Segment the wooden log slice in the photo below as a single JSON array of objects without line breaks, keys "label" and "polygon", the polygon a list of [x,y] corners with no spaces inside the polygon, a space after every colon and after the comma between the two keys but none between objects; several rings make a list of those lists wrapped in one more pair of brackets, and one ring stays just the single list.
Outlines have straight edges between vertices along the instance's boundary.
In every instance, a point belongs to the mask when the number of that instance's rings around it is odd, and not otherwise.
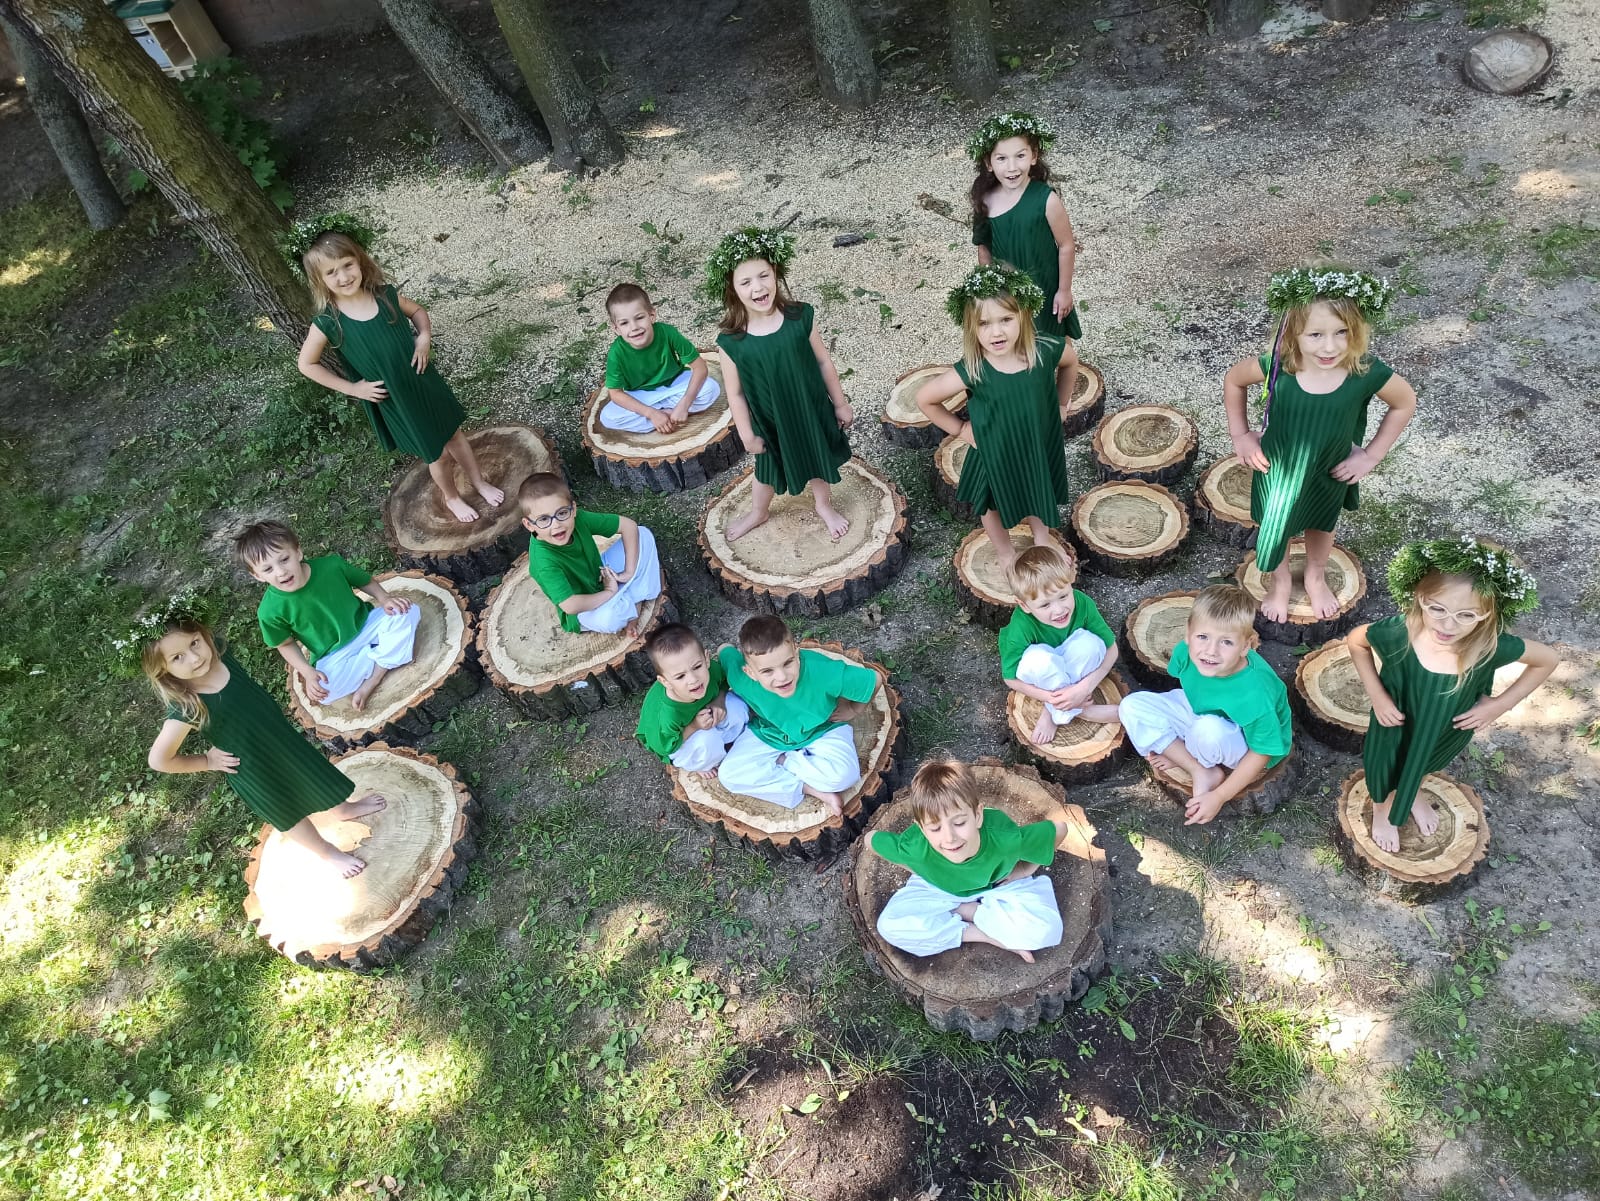
[{"label": "wooden log slice", "polygon": [[1131,611],[1124,622],[1119,640],[1123,651],[1122,662],[1142,685],[1153,690],[1171,690],[1177,682],[1166,670],[1173,649],[1185,638],[1188,619],[1198,593],[1193,591],[1174,591],[1146,598]]},{"label": "wooden log slice", "polygon": [[1469,47],[1462,63],[1463,77],[1473,88],[1496,95],[1513,95],[1528,91],[1544,79],[1553,64],[1553,47],[1545,38],[1523,29],[1497,29],[1481,37]]},{"label": "wooden log slice", "polygon": [[[609,397],[606,388],[596,390],[587,401],[581,428],[582,438],[598,476],[613,486],[639,492],[673,493],[703,485],[720,472],[733,465],[743,454],[724,390],[707,409],[690,415],[684,425],[670,434],[636,434],[605,428],[598,419]],[[722,386],[722,359],[717,351],[701,351],[710,379]]]},{"label": "wooden log slice", "polygon": [[477,806],[453,767],[410,749],[375,743],[349,752],[334,762],[356,785],[356,797],[375,791],[386,797],[386,807],[377,813],[346,821],[332,820],[331,811],[311,817],[324,839],[366,861],[366,869],[348,881],[268,825],[263,825],[245,873],[247,917],[272,947],[300,964],[366,969],[388,966],[423,940],[465,880],[468,862],[477,854],[472,830]]},{"label": "wooden log slice", "polygon": [[1080,360],[1078,373],[1072,399],[1062,412],[1063,431],[1065,436],[1073,436],[1091,428],[1104,414],[1106,397],[1103,373],[1090,363]]},{"label": "wooden log slice", "polygon": [[[1130,743],[1120,723],[1092,723],[1081,716],[1065,726],[1059,726],[1051,743],[1041,746],[1032,741],[1031,734],[1042,712],[1042,702],[1009,689],[1007,695],[1008,732],[1019,750],[1046,776],[1065,784],[1089,783],[1104,778],[1129,756]],[[1130,689],[1114,670],[1096,688],[1093,703],[1117,706]]]},{"label": "wooden log slice", "polygon": [[[1220,816],[1231,812],[1254,816],[1264,816],[1275,812],[1292,794],[1298,770],[1298,748],[1293,748],[1284,760],[1264,774],[1222,808]],[[1188,773],[1178,768],[1164,769],[1146,760],[1147,765],[1156,784],[1182,805],[1186,805],[1192,796],[1192,780]]]},{"label": "wooden log slice", "polygon": [[1212,536],[1220,541],[1243,548],[1254,547],[1260,527],[1250,518],[1250,500],[1253,471],[1235,455],[1230,455],[1207,468],[1198,481],[1194,499],[1194,519],[1196,524],[1208,530]]},{"label": "wooden log slice", "polygon": [[935,492],[948,511],[959,519],[967,521],[976,520],[971,505],[958,498],[957,492],[962,469],[967,455],[971,448],[967,442],[956,434],[944,438],[936,449],[933,460],[933,484]]},{"label": "wooden log slice", "polygon": [[[1044,781],[1032,767],[1010,767],[988,756],[971,763],[986,806],[1003,810],[1021,825],[1047,818],[1065,822],[1069,830],[1047,871],[1053,885],[1065,932],[1060,945],[1036,952],[1031,965],[1003,948],[971,943],[935,956],[916,957],[886,943],[876,929],[876,919],[891,896],[908,880],[908,870],[871,854],[863,837],[852,849],[850,868],[843,880],[845,900],[867,961],[909,1004],[921,1007],[929,1025],[942,1032],[959,1031],[978,1041],[990,1041],[1006,1030],[1022,1032],[1060,1016],[1069,1003],[1080,998],[1105,966],[1112,935],[1111,893],[1104,851],[1094,844],[1098,832],[1079,806],[1067,804],[1061,786]],[[909,799],[903,791],[874,817],[868,830],[902,831],[912,823]]]},{"label": "wooden log slice", "polygon": [[409,600],[421,610],[412,662],[389,672],[370,696],[363,712],[356,712],[349,696],[324,705],[311,700],[298,673],[286,668],[292,710],[299,723],[332,750],[340,752],[377,740],[408,744],[427,734],[461,702],[475,693],[481,684],[475,641],[475,624],[466,600],[447,579],[416,570],[373,577],[390,593]]},{"label": "wooden log slice", "polygon": [[[1318,643],[1345,633],[1357,623],[1357,609],[1367,590],[1367,580],[1359,560],[1351,551],[1336,543],[1332,548],[1325,578],[1339,605],[1339,611],[1329,619],[1316,619],[1302,584],[1305,555],[1304,540],[1297,538],[1290,541],[1285,557],[1293,578],[1287,621],[1270,621],[1258,611],[1254,626],[1263,638],[1289,644]],[[1256,556],[1252,549],[1235,572],[1237,582],[1259,603],[1266,593],[1266,581],[1256,564]]]},{"label": "wooden log slice", "polygon": [[882,683],[867,712],[851,723],[863,779],[842,797],[843,817],[829,815],[818,800],[808,797],[795,810],[727,791],[716,778],[708,779],[667,766],[674,794],[698,824],[771,860],[815,860],[830,857],[852,841],[870,816],[883,804],[896,784],[903,759],[905,737],[898,692],[888,683],[888,672],[879,664],[866,660],[859,651],[845,649],[839,644],[805,640],[799,645],[873,669]]},{"label": "wooden log slice", "polygon": [[[981,624],[992,629],[999,629],[1009,620],[1018,603],[986,533],[980,529],[972,532],[959,545],[953,557],[955,591],[964,608]],[[1009,531],[1011,543],[1018,553],[1032,545],[1031,534],[1025,522]],[[1073,562],[1077,562],[1076,552],[1061,530],[1055,529],[1052,534],[1058,548]]]},{"label": "wooden log slice", "polygon": [[850,521],[850,529],[838,542],[832,542],[815,511],[810,488],[801,495],[776,497],[771,507],[769,520],[730,544],[724,534],[729,525],[750,509],[754,472],[749,468],[709,503],[699,525],[698,545],[709,570],[723,595],[741,607],[762,611],[815,616],[840,613],[879,592],[906,563],[910,535],[904,498],[891,481],[858,458],[841,466],[841,481],[832,488],[833,504]]},{"label": "wooden log slice", "polygon": [[1473,789],[1441,772],[1424,776],[1418,796],[1426,796],[1440,819],[1434,834],[1424,839],[1412,819],[1400,828],[1400,852],[1390,853],[1378,848],[1371,838],[1371,801],[1363,771],[1358,770],[1345,780],[1337,806],[1336,832],[1355,863],[1362,867],[1381,892],[1394,893],[1402,899],[1428,898],[1469,876],[1485,857],[1491,834],[1481,799]]},{"label": "wooden log slice", "polygon": [[1290,696],[1298,725],[1325,744],[1335,749],[1353,753],[1360,753],[1369,725],[1371,703],[1356,672],[1345,641],[1337,639],[1304,656],[1297,667]]},{"label": "wooden log slice", "polygon": [[1134,480],[1118,480],[1100,484],[1082,493],[1072,510],[1072,525],[1085,562],[1101,573],[1118,576],[1136,576],[1148,573],[1178,554],[1189,536],[1190,524],[1187,507],[1177,495],[1161,485]]},{"label": "wooden log slice", "polygon": [[1130,406],[1104,417],[1095,429],[1091,444],[1097,471],[1103,480],[1138,480],[1156,484],[1168,484],[1176,481],[1186,472],[1196,457],[1199,441],[1198,431],[1193,420],[1179,410],[1166,405],[1148,404]]},{"label": "wooden log slice", "polygon": [[527,543],[515,497],[520,484],[532,473],[564,471],[552,441],[539,428],[522,425],[502,425],[469,432],[468,438],[486,479],[505,491],[505,499],[499,507],[490,510],[472,490],[457,467],[455,480],[461,495],[481,513],[477,521],[466,524],[457,521],[445,507],[424,463],[416,462],[398,480],[383,506],[386,538],[400,560],[408,566],[442,574],[463,585],[503,572]]},{"label": "wooden log slice", "polygon": [[[921,449],[934,447],[947,436],[944,430],[927,419],[916,403],[916,394],[921,387],[940,374],[951,369],[950,363],[938,363],[914,368],[897,377],[886,402],[881,427],[885,438],[892,443],[904,447]],[[959,415],[964,413],[968,394],[963,390],[942,405],[948,412]]]}]

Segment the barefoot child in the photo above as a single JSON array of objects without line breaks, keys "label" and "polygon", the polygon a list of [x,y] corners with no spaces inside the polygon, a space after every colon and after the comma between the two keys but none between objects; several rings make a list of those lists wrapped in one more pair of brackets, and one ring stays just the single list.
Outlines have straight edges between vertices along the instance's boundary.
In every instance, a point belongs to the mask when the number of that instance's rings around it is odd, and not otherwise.
[{"label": "barefoot child", "polygon": [[616,285],[605,300],[609,322],[615,337],[607,352],[604,385],[609,396],[599,415],[600,424],[609,429],[639,434],[670,433],[682,426],[691,413],[699,413],[712,405],[720,393],[717,383],[707,378],[707,365],[695,347],[674,326],[657,320],[656,311],[646,291],[633,282]]},{"label": "barefoot child", "polygon": [[[358,713],[389,671],[412,661],[421,611],[404,598],[391,595],[367,573],[335,553],[307,560],[292,529],[274,520],[250,524],[235,540],[235,555],[255,579],[268,586],[258,610],[258,621],[265,644],[275,648],[301,679],[308,696],[320,705],[352,695],[352,706]],[[355,595],[358,591],[370,601],[370,607]]]},{"label": "barefoot child", "polygon": [[756,458],[751,510],[728,527],[726,537],[731,543],[767,520],[775,494],[800,495],[810,485],[817,513],[835,542],[847,532],[850,523],[833,505],[831,486],[840,480],[839,468],[851,457],[846,431],[854,423],[854,412],[844,395],[838,373],[819,334],[815,331],[812,305],[795,303],[786,285],[786,269],[794,254],[794,237],[778,231],[748,228],[725,237],[708,262],[705,295],[725,308],[717,344],[723,355],[723,372],[731,413],[745,449]]},{"label": "barefoot child", "polygon": [[915,823],[902,832],[874,831],[868,846],[879,857],[909,868],[911,877],[887,902],[875,923],[886,942],[916,956],[931,956],[967,943],[986,943],[1012,952],[1033,963],[1033,952],[1060,944],[1064,930],[1051,880],[1038,870],[1049,865],[1067,829],[1064,822],[1046,820],[1019,827],[1002,809],[983,807],[977,784],[963,763],[935,758],[919,767],[910,786],[910,803]]},{"label": "barefoot child", "polygon": [[699,637],[686,625],[674,623],[660,627],[646,640],[645,649],[658,673],[642,705],[635,735],[645,747],[675,767],[706,777],[714,777],[730,746],[747,728],[750,713],[744,701],[727,689],[725,670],[719,661],[709,657]]},{"label": "barefoot child", "polygon": [[1119,707],[1120,719],[1137,751],[1162,767],[1177,767],[1190,774],[1193,790],[1185,825],[1211,822],[1223,806],[1289,754],[1293,737],[1286,685],[1255,650],[1254,601],[1241,587],[1212,584],[1197,594],[1184,639],[1174,648],[1166,670],[1178,680],[1181,688],[1164,693],[1138,692],[1126,696]]},{"label": "barefoot child", "polygon": [[[530,532],[529,573],[560,613],[561,626],[568,632],[625,633],[630,640],[638,635],[637,618],[640,606],[661,594],[662,577],[653,533],[626,516],[594,513],[578,508],[563,478],[553,473],[535,473],[522,484],[517,495],[524,528]],[[594,538],[608,538],[621,536],[602,556]]]},{"label": "barefoot child", "polygon": [[[1374,803],[1371,834],[1377,846],[1392,853],[1399,850],[1399,828],[1412,818],[1425,838],[1436,830],[1439,818],[1418,790],[1425,775],[1443,770],[1470,742],[1476,730],[1492,724],[1536,690],[1559,662],[1553,648],[1505,633],[1507,624],[1538,606],[1535,581],[1505,551],[1466,537],[1412,543],[1395,556],[1388,573],[1390,592],[1402,614],[1352,630],[1347,642],[1352,662],[1374,707],[1362,752],[1367,786]],[[1499,696],[1492,696],[1495,670],[1514,661],[1526,665],[1514,683]],[[1381,669],[1374,666],[1374,650],[1382,657]]]},{"label": "barefoot child", "polygon": [[[1311,267],[1273,275],[1268,288],[1268,306],[1280,319],[1272,354],[1237,362],[1224,377],[1224,401],[1235,454],[1252,469],[1251,518],[1258,523],[1257,565],[1270,579],[1260,610],[1271,621],[1285,621],[1293,582],[1284,555],[1290,538],[1305,534],[1304,587],[1317,619],[1336,616],[1340,605],[1324,581],[1339,511],[1358,507],[1360,482],[1384,458],[1416,411],[1414,389],[1385,364],[1367,354],[1371,323],[1385,308],[1392,292],[1389,283],[1364,273]],[[1262,433],[1251,431],[1247,414],[1246,388],[1265,381]],[[1388,409],[1370,443],[1363,447],[1369,403],[1375,395]]]},{"label": "barefoot child", "polygon": [[[335,391],[361,401],[383,448],[423,458],[447,508],[458,521],[469,524],[480,516],[457,492],[453,467],[459,465],[471,486],[491,509],[504,500],[503,491],[485,479],[461,425],[465,415],[450,388],[431,363],[431,322],[425,310],[391,286],[365,248],[371,236],[355,220],[341,217],[296,226],[291,246],[308,282],[318,311],[296,362],[302,375]],[[355,381],[345,380],[321,364],[321,356],[331,346],[361,378]]]}]

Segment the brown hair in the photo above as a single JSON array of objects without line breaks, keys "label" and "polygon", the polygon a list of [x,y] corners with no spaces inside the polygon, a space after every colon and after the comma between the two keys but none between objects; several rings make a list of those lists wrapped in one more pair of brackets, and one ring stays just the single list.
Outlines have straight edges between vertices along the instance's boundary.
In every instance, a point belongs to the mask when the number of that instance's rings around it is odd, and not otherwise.
[{"label": "brown hair", "polygon": [[1197,622],[1211,622],[1226,630],[1254,638],[1254,618],[1258,606],[1254,598],[1240,586],[1225,584],[1212,584],[1201,590],[1196,596],[1187,624],[1190,629]]},{"label": "brown hair", "polygon": [[913,818],[920,824],[934,821],[962,807],[969,809],[975,814],[981,810],[981,801],[976,783],[965,764],[953,759],[941,757],[929,760],[919,767],[910,784],[908,800]]},{"label": "brown hair", "polygon": [[[969,299],[964,307],[962,325],[963,364],[970,380],[976,384],[980,378],[985,361],[980,332],[981,299]],[[1002,292],[991,298],[1009,312],[1017,313],[1019,320],[1019,334],[1015,349],[1030,367],[1038,362],[1038,347],[1033,315],[1021,306],[1012,295]]]},{"label": "brown hair", "polygon": [[320,234],[302,256],[302,263],[315,306],[320,313],[329,313],[339,336],[328,339],[335,350],[343,344],[339,309],[323,278],[323,273],[333,262],[347,257],[356,259],[361,272],[361,289],[372,294],[388,317],[388,324],[398,323],[402,315],[396,306],[390,302],[383,289],[387,281],[378,265],[361,245],[346,234],[331,231]]},{"label": "brown hair", "polygon": [[738,635],[738,647],[745,656],[767,654],[785,645],[794,643],[794,638],[785,622],[775,615],[762,614],[750,618],[743,623]]},{"label": "brown hair", "polygon": [[670,623],[660,627],[647,638],[643,649],[660,675],[662,657],[691,649],[704,650],[704,644],[693,629],[681,623]]},{"label": "brown hair", "polygon": [[1370,336],[1370,325],[1354,299],[1325,297],[1308,304],[1292,307],[1285,313],[1283,334],[1279,344],[1279,360],[1283,371],[1293,374],[1301,369],[1298,353],[1298,338],[1304,331],[1314,305],[1320,303],[1329,306],[1337,318],[1348,330],[1347,351],[1339,365],[1353,375],[1363,375],[1371,364],[1368,355]]},{"label": "brown hair", "polygon": [[776,306],[786,318],[797,317],[799,306],[788,289],[785,267],[765,259],[745,259],[730,269],[723,283],[723,295],[722,300],[724,311],[719,327],[723,332],[742,335],[746,332],[748,324],[748,312],[735,290],[733,280],[737,268],[745,261],[763,261],[772,267],[776,282],[775,292]]},{"label": "brown hair", "polygon": [[1008,582],[1019,599],[1030,602],[1049,592],[1074,585],[1077,577],[1076,565],[1058,547],[1047,545],[1031,546],[1019,554],[1007,574]]},{"label": "brown hair", "polygon": [[299,549],[300,541],[294,531],[284,523],[273,520],[254,523],[244,528],[234,539],[234,550],[237,560],[248,570],[253,571],[258,563],[270,556],[274,551],[285,548]]},{"label": "brown hair", "polygon": [[159,650],[159,642],[167,633],[178,632],[201,636],[214,658],[219,654],[213,632],[203,623],[190,619],[180,619],[168,622],[162,634],[152,638],[141,647],[141,668],[159,698],[169,706],[178,710],[186,723],[202,728],[208,720],[208,712],[201,696],[186,682],[169,675]]},{"label": "brown hair", "polygon": [[[1000,187],[999,181],[989,163],[994,151],[992,147],[977,168],[977,175],[968,194],[974,216],[975,232],[990,220],[987,210],[986,201],[988,194]],[[999,140],[1007,140],[1011,137],[1023,137],[1034,154],[1035,160],[1030,169],[1030,178],[1046,182],[1050,180],[1050,172],[1037,137],[1030,133],[1015,133]]]},{"label": "brown hair", "polygon": [[1492,593],[1480,593],[1472,576],[1431,571],[1418,582],[1405,616],[1408,633],[1408,648],[1424,631],[1423,605],[1452,580],[1466,583],[1487,610],[1485,618],[1464,637],[1460,638],[1454,648],[1457,658],[1455,691],[1461,689],[1471,671],[1491,658],[1497,646],[1501,625],[1499,615],[1498,598]]},{"label": "brown hair", "polygon": [[635,282],[623,282],[613,287],[606,297],[605,304],[606,312],[610,314],[613,306],[631,303],[641,303],[648,309],[654,311],[654,306],[646,290]]},{"label": "brown hair", "polygon": [[520,485],[517,495],[518,505],[526,514],[535,501],[549,497],[563,497],[570,502],[573,498],[570,488],[562,476],[552,472],[539,472],[531,475]]}]

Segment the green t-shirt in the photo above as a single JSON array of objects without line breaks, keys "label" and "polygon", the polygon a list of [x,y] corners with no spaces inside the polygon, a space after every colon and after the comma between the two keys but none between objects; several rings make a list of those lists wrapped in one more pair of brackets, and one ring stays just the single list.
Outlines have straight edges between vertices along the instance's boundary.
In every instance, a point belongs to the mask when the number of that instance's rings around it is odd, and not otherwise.
[{"label": "green t-shirt", "polygon": [[637,739],[664,762],[683,744],[685,730],[697,715],[720,696],[726,688],[726,676],[722,665],[715,657],[709,661],[709,679],[705,695],[697,701],[681,702],[669,697],[663,683],[658,679],[651,685],[642,704],[636,731]]},{"label": "green t-shirt", "polygon": [[1019,606],[998,635],[1003,679],[1015,679],[1021,657],[1031,645],[1044,644],[1053,648],[1062,645],[1070,635],[1080,629],[1087,629],[1098,637],[1109,647],[1115,643],[1115,636],[1090,597],[1074,588],[1074,610],[1066,626],[1057,627],[1046,624]]},{"label": "green t-shirt", "polygon": [[611,538],[621,529],[618,515],[592,513],[578,508],[575,516],[572,536],[565,545],[557,546],[535,537],[530,540],[529,557],[529,572],[551,602],[557,606],[563,629],[574,634],[582,631],[577,615],[559,611],[559,603],[573,596],[591,594],[600,591],[602,562],[595,537]]},{"label": "green t-shirt", "polygon": [[749,727],[766,745],[784,751],[802,748],[830,729],[845,723],[831,719],[839,699],[863,703],[869,701],[879,688],[879,678],[874,670],[806,648],[799,651],[800,671],[794,695],[782,698],[756,682],[743,670],[744,656],[736,647],[727,646],[718,654],[730,688],[746,702],[751,712]]},{"label": "green t-shirt", "polygon": [[1269,769],[1288,755],[1292,744],[1292,719],[1285,684],[1268,663],[1254,650],[1248,651],[1244,668],[1226,677],[1209,677],[1202,675],[1192,662],[1185,642],[1179,642],[1171,654],[1167,669],[1179,682],[1186,699],[1197,714],[1219,714],[1241,727],[1248,750],[1267,756]]},{"label": "green t-shirt", "polygon": [[606,388],[633,392],[654,389],[669,383],[699,357],[699,351],[673,326],[662,321],[654,324],[652,342],[637,350],[620,337],[614,339],[607,351],[604,384]]},{"label": "green t-shirt", "polygon": [[970,896],[993,888],[1022,861],[1047,865],[1053,861],[1056,838],[1056,827],[1048,819],[1020,827],[1002,809],[984,808],[978,853],[970,859],[956,864],[930,845],[920,826],[914,823],[901,833],[879,831],[872,834],[871,849],[882,858],[905,866],[932,886],[955,896]]},{"label": "green t-shirt", "polygon": [[336,554],[308,559],[309,577],[306,585],[290,593],[269,585],[258,609],[258,623],[266,645],[274,648],[293,638],[303,644],[313,665],[329,652],[356,638],[364,625],[370,605],[351,590],[369,584],[372,575]]}]

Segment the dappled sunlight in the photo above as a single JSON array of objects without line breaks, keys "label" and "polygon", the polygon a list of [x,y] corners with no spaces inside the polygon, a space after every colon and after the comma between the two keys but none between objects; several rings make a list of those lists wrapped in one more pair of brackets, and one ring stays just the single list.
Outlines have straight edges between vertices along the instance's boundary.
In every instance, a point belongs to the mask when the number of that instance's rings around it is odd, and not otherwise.
[{"label": "dappled sunlight", "polygon": [[699,176],[693,181],[697,186],[713,191],[724,192],[735,191],[740,185],[743,179],[737,170],[731,169]]},{"label": "dappled sunlight", "polygon": [[1341,1059],[1358,1055],[1376,1062],[1391,1061],[1397,1058],[1388,1050],[1393,1032],[1394,1016],[1354,1004],[1346,1006],[1334,1005],[1323,1012],[1313,1037],[1333,1055]]},{"label": "dappled sunlight", "polygon": [[675,137],[683,132],[679,127],[662,123],[654,123],[640,132],[639,136],[645,139],[657,139]]},{"label": "dappled sunlight", "polygon": [[1581,173],[1589,177],[1585,181],[1576,173],[1558,169],[1546,169],[1521,172],[1513,186],[1513,191],[1519,195],[1549,198],[1563,198],[1566,192],[1586,186],[1593,187],[1600,183],[1600,177],[1591,172]]},{"label": "dappled sunlight", "polygon": [[656,932],[665,927],[670,915],[659,904],[631,902],[615,908],[600,921],[594,949],[607,960],[614,962],[641,945],[653,942]]},{"label": "dappled sunlight", "polygon": [[[1489,733],[1498,728],[1560,732],[1579,730],[1600,717],[1600,698],[1594,690],[1592,681],[1584,679],[1584,665],[1594,663],[1596,653],[1576,648],[1563,648],[1564,657],[1550,678],[1533,695],[1497,720]],[[1524,669],[1521,664],[1510,664],[1495,673],[1495,693],[1501,693],[1515,681]]]},{"label": "dappled sunlight", "polygon": [[73,255],[70,249],[52,249],[40,248],[30,252],[20,259],[6,264],[0,271],[0,287],[12,287],[26,284],[48,271],[57,269],[66,265]]},{"label": "dappled sunlight", "polygon": [[1459,344],[1468,340],[1474,334],[1474,325],[1464,313],[1444,313],[1437,316],[1420,320],[1407,331],[1414,344],[1439,346]]},{"label": "dappled sunlight", "polygon": [[31,944],[50,926],[68,928],[81,903],[85,889],[99,876],[117,841],[117,834],[101,819],[91,828],[85,826],[69,827],[52,835],[47,843],[35,843],[31,852],[13,846],[14,865],[0,883],[0,951],[12,958]]},{"label": "dappled sunlight", "polygon": [[354,1059],[331,1062],[327,1065],[334,1075],[331,1090],[341,1103],[355,1102],[397,1115],[412,1116],[458,1102],[466,1096],[469,1084],[477,1079],[484,1067],[475,1054],[466,1052],[452,1040],[450,1044],[419,1049],[382,1048]]}]

